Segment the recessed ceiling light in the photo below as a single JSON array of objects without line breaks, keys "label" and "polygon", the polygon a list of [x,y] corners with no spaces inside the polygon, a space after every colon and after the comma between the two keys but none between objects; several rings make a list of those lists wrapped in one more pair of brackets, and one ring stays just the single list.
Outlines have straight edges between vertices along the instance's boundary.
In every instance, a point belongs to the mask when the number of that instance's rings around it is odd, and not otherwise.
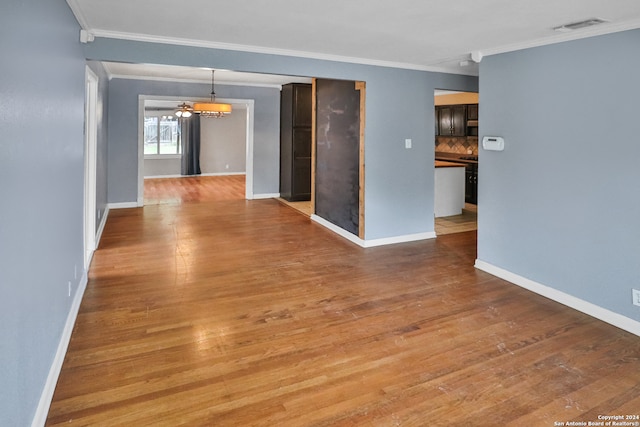
[{"label": "recessed ceiling light", "polygon": [[554,31],[563,32],[568,32],[579,29],[601,24],[609,21],[598,18],[593,18],[581,21],[567,24],[552,28]]}]

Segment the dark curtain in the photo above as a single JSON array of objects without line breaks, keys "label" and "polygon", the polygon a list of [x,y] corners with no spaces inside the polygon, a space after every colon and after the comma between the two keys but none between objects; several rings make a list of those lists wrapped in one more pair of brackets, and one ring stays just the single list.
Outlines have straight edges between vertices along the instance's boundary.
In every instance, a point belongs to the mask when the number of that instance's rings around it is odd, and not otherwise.
[{"label": "dark curtain", "polygon": [[180,126],[182,150],[181,175],[196,175],[201,174],[200,163],[200,117],[198,114],[194,114],[188,118],[181,118]]}]

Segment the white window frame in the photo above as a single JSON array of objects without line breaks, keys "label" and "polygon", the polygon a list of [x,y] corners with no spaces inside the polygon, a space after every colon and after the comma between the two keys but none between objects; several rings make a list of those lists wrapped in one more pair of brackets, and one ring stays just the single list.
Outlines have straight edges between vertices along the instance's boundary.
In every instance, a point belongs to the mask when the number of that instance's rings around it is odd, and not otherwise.
[{"label": "white window frame", "polygon": [[[182,159],[182,153],[180,152],[178,153],[164,154],[160,153],[154,154],[144,154],[144,159]],[[173,116],[173,111],[169,110],[163,111],[159,110],[157,111],[145,111],[144,116],[147,117],[152,116],[156,117],[169,116]],[[160,139],[160,120],[158,120],[158,139]],[[143,139],[144,137],[144,117],[143,119]],[[181,151],[180,143],[178,143],[178,151]]]}]

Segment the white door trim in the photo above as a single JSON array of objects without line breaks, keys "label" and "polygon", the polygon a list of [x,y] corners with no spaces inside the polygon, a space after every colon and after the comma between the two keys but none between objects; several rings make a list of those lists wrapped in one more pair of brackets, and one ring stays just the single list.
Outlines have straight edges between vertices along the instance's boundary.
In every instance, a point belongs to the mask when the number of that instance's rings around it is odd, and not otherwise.
[{"label": "white door trim", "polygon": [[96,249],[96,215],[97,149],[97,128],[98,96],[98,76],[86,65],[85,94],[84,168],[84,270],[88,270],[94,250]]},{"label": "white door trim", "polygon": [[245,171],[246,175],[245,180],[245,197],[248,201],[254,199],[253,185],[254,141],[253,142],[254,124],[254,107],[255,101],[252,99],[248,100],[245,100],[246,110],[246,162]]},{"label": "white door trim", "polygon": [[[145,101],[169,101],[176,100],[176,106],[187,98],[191,101],[209,101],[209,98],[194,98],[188,97],[139,95],[138,110],[138,169],[137,192],[137,206],[140,207],[144,206],[144,143],[143,139],[144,131],[144,113]],[[246,124],[246,154],[245,197],[250,200],[254,198],[253,189],[253,157],[254,135],[254,107],[255,101],[252,99],[216,98],[216,101],[233,104],[238,104],[246,106],[247,115]]]}]

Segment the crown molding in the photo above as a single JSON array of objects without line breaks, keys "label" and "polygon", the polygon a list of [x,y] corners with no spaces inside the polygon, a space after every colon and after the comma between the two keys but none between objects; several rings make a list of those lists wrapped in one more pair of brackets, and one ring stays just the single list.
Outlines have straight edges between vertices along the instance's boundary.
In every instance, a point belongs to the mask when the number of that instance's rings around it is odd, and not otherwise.
[{"label": "crown molding", "polygon": [[[167,77],[132,75],[107,73],[107,74],[109,80],[118,79],[150,81],[169,82],[185,83],[198,84],[210,84],[210,81],[208,81],[197,79],[186,79]],[[237,86],[250,87],[273,88],[280,90],[283,86],[279,84],[258,83],[246,82],[227,81],[216,83],[216,86]]]},{"label": "crown molding", "polygon": [[295,57],[365,65],[442,73],[468,75],[475,75],[467,73],[462,70],[458,71],[443,67],[431,66],[399,62],[345,56],[293,50],[217,42],[189,39],[156,36],[134,33],[116,32],[96,29],[88,30],[94,37],[173,45],[237,51],[252,53]]},{"label": "crown molding", "polygon": [[67,3],[79,24],[83,30],[89,31],[89,26],[86,18],[82,12],[82,8],[79,5],[79,0],[66,0]]},{"label": "crown molding", "polygon": [[544,46],[609,34],[640,28],[640,20],[635,20],[623,23],[606,23],[566,33],[554,33],[554,36],[547,37],[525,42],[511,44],[493,48],[479,50],[483,56],[487,56]]}]

